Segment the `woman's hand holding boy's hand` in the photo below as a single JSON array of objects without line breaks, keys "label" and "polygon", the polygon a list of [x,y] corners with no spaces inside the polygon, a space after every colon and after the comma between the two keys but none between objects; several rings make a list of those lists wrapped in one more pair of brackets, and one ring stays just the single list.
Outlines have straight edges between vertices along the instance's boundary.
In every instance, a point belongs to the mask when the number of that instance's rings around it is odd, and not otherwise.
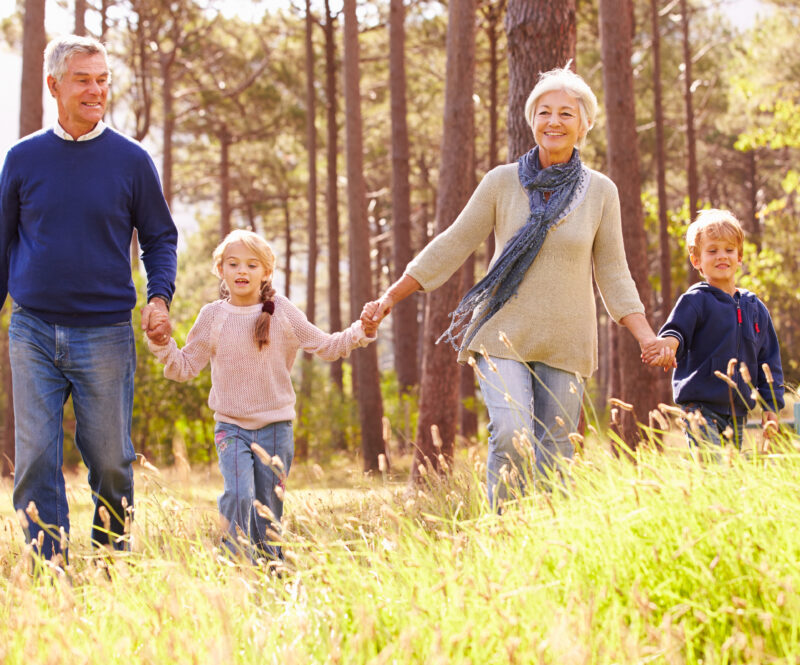
[{"label": "woman's hand holding boy's hand", "polygon": [[676,362],[675,357],[679,342],[675,337],[668,336],[666,337],[658,337],[643,345],[641,357],[643,362],[654,367],[662,367],[665,371],[676,366]]}]

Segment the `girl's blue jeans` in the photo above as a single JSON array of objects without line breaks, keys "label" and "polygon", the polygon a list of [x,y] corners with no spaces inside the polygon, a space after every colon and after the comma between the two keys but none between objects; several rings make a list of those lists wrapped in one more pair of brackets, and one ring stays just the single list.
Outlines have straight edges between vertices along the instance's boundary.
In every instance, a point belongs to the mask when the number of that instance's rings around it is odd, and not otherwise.
[{"label": "girl's blue jeans", "polygon": [[[483,356],[477,355],[477,366],[485,378],[478,379],[489,416],[489,440],[487,466],[487,485],[490,504],[496,510],[500,501],[506,499],[509,484],[524,492],[532,474],[531,461],[535,462],[537,472],[546,477],[558,471],[560,460],[572,458],[574,450],[568,434],[577,430],[583,393],[583,383],[573,373],[557,369],[540,362],[527,363],[498,357],[491,358],[497,369],[493,371]],[[528,459],[522,445],[514,446],[514,438],[524,431],[532,445],[534,460]],[[508,473],[516,472],[513,482],[503,481],[503,466]],[[564,424],[559,424],[555,417],[560,417]]]},{"label": "girl's blue jeans", "polygon": [[[96,544],[111,544],[118,549],[127,548],[127,541],[117,537],[123,535],[127,507],[133,507],[133,464],[135,453],[130,437],[133,401],[135,358],[134,336],[130,322],[98,327],[71,327],[49,324],[15,304],[12,311],[9,333],[15,420],[15,468],[13,502],[16,510],[25,510],[32,501],[36,506],[43,529],[30,519],[27,537],[34,540],[44,531],[41,554],[47,558],[60,551],[59,527],[68,534],[70,529],[69,510],[62,471],[63,455],[63,408],[67,398],[72,397],[76,423],[75,443],[88,469],[88,479],[95,505],[92,540]],[[109,529],[104,528],[101,507],[107,508],[110,518]]]},{"label": "girl's blue jeans", "polygon": [[[290,420],[270,424],[257,430],[248,430],[230,423],[218,422],[215,428],[215,442],[224,483],[224,490],[218,501],[219,512],[227,523],[227,531],[224,542],[230,551],[236,553],[243,552],[254,559],[258,557],[281,558],[281,550],[277,542],[280,532],[280,523],[283,511],[282,495],[294,455],[293,427]],[[268,465],[262,462],[252,449],[253,442],[257,444],[272,458],[278,457],[273,464]],[[268,508],[274,520],[259,514],[254,504],[256,500]]]}]

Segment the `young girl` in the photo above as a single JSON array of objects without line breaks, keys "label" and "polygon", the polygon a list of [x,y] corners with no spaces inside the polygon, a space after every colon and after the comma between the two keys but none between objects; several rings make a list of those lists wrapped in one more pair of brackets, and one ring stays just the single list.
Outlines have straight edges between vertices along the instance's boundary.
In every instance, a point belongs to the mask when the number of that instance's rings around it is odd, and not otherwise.
[{"label": "young girl", "polygon": [[170,337],[160,345],[148,339],[149,348],[165,366],[164,376],[175,381],[186,381],[196,376],[210,361],[212,384],[208,402],[215,413],[215,441],[225,489],[219,500],[219,510],[227,531],[224,542],[231,551],[243,551],[240,536],[248,537],[253,551],[247,552],[251,556],[281,557],[280,547],[274,544],[280,531],[284,484],[292,462],[294,450],[292,422],[296,398],[289,373],[299,349],[314,353],[326,360],[333,361],[374,340],[377,326],[369,322],[355,321],[346,331],[327,334],[310,323],[302,312],[285,297],[277,295],[271,284],[276,257],[267,242],[253,232],[236,230],[226,236],[213,253],[213,271],[220,279],[220,300],[203,306],[182,350]]}]

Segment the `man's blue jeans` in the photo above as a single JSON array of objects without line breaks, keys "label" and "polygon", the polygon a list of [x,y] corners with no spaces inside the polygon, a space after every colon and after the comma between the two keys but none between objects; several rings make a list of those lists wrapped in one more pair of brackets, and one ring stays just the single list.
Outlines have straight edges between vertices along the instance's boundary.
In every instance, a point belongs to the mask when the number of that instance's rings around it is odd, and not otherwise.
[{"label": "man's blue jeans", "polygon": [[[275,542],[280,533],[280,523],[283,512],[283,492],[293,459],[294,451],[293,428],[291,421],[282,421],[269,424],[257,430],[248,430],[230,423],[218,422],[215,428],[215,441],[220,467],[224,482],[224,490],[218,501],[219,511],[227,524],[227,533],[223,543],[233,552],[245,552],[253,559],[262,556],[281,558],[281,548]],[[271,458],[278,458],[272,465],[264,464],[252,450],[252,443],[258,444]],[[254,500],[258,501],[269,509],[274,519],[269,519],[255,509]],[[249,545],[239,541],[240,536],[249,540]]]},{"label": "man's blue jeans", "polygon": [[[46,323],[15,304],[9,328],[15,423],[15,477],[13,499],[15,510],[25,510],[31,502],[35,503],[41,522],[46,525],[41,554],[47,558],[60,551],[59,527],[69,533],[69,512],[62,469],[63,455],[63,406],[72,395],[76,424],[75,443],[88,469],[88,479],[95,503],[92,538],[94,544],[113,544],[118,550],[127,546],[115,537],[123,534],[126,514],[123,502],[132,510],[134,449],[130,437],[133,399],[133,383],[136,355],[131,322],[99,327],[67,327]],[[104,526],[99,512],[104,505],[110,516],[110,535]],[[41,527],[30,520],[28,538],[37,539]]]},{"label": "man's blue jeans", "polygon": [[[573,456],[574,449],[568,435],[577,430],[583,393],[583,383],[574,374],[539,362],[525,363],[510,359],[491,357],[498,371],[493,371],[485,359],[479,355],[476,363],[485,378],[479,378],[480,387],[489,415],[489,446],[487,464],[487,483],[490,505],[496,509],[499,501],[507,498],[508,482],[502,482],[503,466],[509,474],[515,470],[517,477],[511,485],[524,491],[532,472],[524,451],[515,446],[513,440],[517,432],[526,432],[529,441],[534,446],[536,472],[545,476],[558,471],[560,462]],[[563,421],[563,425],[556,421],[557,416]]]}]

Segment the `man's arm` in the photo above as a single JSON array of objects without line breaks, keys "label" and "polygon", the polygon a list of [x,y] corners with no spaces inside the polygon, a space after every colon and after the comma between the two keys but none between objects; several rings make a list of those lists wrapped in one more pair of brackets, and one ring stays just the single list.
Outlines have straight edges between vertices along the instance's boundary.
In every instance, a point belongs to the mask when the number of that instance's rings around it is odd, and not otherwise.
[{"label": "man's arm", "polygon": [[12,242],[17,236],[19,223],[20,207],[18,186],[13,180],[11,173],[10,156],[7,154],[0,176],[0,310],[6,299],[8,288],[9,262],[9,253]]}]

